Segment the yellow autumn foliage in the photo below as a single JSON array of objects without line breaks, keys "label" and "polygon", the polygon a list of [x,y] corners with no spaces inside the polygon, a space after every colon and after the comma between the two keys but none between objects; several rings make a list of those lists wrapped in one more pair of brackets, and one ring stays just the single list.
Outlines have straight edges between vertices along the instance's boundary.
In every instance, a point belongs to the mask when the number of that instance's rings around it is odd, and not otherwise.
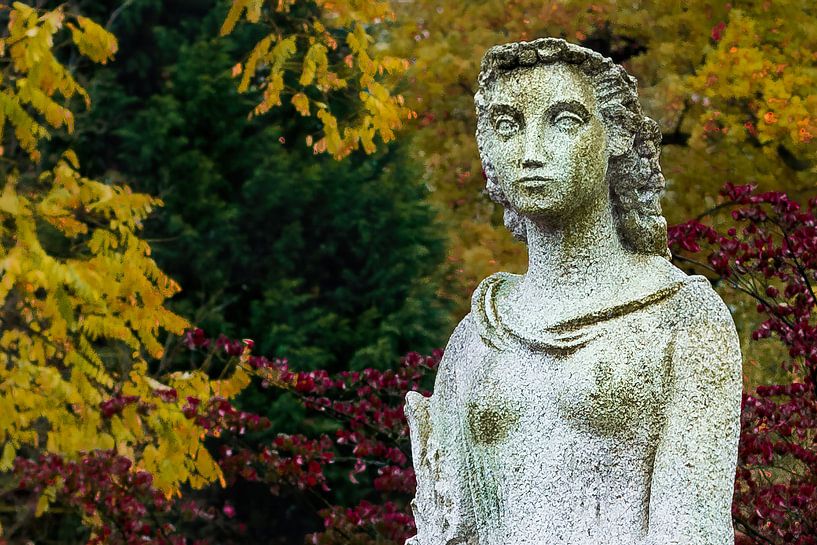
[{"label": "yellow autumn foliage", "polygon": [[[318,134],[307,136],[307,142],[315,153],[328,153],[339,159],[360,148],[370,154],[376,150],[375,136],[385,143],[394,139],[396,131],[415,115],[395,89],[409,63],[405,58],[383,54],[375,45],[374,32],[383,31],[387,23],[396,19],[390,2],[382,0],[318,0],[314,2],[287,0],[268,2],[261,0],[233,0],[221,30],[222,35],[230,34],[240,21],[258,24],[296,9],[304,10],[306,21],[299,32],[287,35],[280,34],[272,23],[268,26],[269,33],[257,43],[242,64],[237,65],[233,75],[240,76],[239,90],[243,92],[253,89],[261,90],[262,99],[252,113],[260,115],[283,103],[282,96],[287,96],[300,115],[319,119],[321,128]],[[341,104],[347,111],[349,102],[357,106],[354,116],[338,116],[335,104]],[[345,44],[338,44],[337,35],[345,35]]]},{"label": "yellow autumn foliage", "polygon": [[[0,196],[0,472],[9,470],[18,451],[56,453],[69,458],[94,449],[112,449],[135,460],[135,466],[153,473],[157,487],[172,495],[184,482],[196,487],[221,479],[220,469],[204,447],[201,428],[181,412],[186,397],[233,396],[249,383],[249,375],[240,362],[235,373],[222,380],[210,380],[204,370],[166,376],[150,376],[150,364],[163,356],[162,332],[180,334],[189,323],[166,308],[164,303],[181,288],[152,261],[150,245],[138,235],[146,216],[162,201],[149,195],[134,193],[125,185],[83,178],[76,155],[67,149],[55,160],[43,156],[43,144],[56,129],[73,131],[75,97],[90,106],[89,95],[54,54],[55,40],[67,35],[82,55],[99,64],[111,60],[117,49],[116,38],[92,20],[67,14],[60,8],[44,11],[18,1],[10,7],[7,36],[0,41],[4,67],[0,82],[0,125],[2,129],[3,181]],[[138,397],[141,405],[132,403],[113,415],[103,415],[101,404],[117,395]],[[179,401],[165,401],[158,393],[174,387]],[[37,513],[49,507],[49,494],[43,493]]]}]

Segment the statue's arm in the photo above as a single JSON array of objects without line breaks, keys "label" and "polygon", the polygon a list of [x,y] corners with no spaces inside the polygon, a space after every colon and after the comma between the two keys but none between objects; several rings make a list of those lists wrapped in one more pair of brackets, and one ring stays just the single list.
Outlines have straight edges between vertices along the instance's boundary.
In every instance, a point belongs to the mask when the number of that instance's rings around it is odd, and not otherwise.
[{"label": "statue's arm", "polygon": [[726,306],[709,286],[696,289],[693,296],[684,300],[680,329],[674,340],[669,397],[666,401],[666,420],[655,457],[649,509],[649,545],[734,545],[734,536],[731,513],[738,444],[742,378],[739,342],[733,321]]},{"label": "statue's arm", "polygon": [[464,454],[465,446],[461,428],[460,413],[457,407],[458,393],[457,367],[462,358],[469,328],[469,319],[467,315],[452,334],[437,372],[433,395],[427,398],[416,392],[409,392],[406,397],[405,411],[409,425],[412,447],[412,455],[418,489],[412,503],[418,535],[407,541],[407,545],[452,545],[470,543],[471,513],[466,501],[468,495],[465,481]]}]

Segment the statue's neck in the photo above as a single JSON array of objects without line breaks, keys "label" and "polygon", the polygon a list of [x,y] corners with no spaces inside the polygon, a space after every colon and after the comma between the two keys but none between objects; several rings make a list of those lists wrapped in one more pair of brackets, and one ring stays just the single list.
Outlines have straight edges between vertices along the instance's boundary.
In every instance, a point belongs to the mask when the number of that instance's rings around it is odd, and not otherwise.
[{"label": "statue's neck", "polygon": [[552,301],[562,299],[568,301],[580,297],[589,297],[605,286],[614,286],[620,280],[622,265],[630,261],[631,254],[622,245],[616,230],[611,204],[608,199],[603,199],[577,210],[573,217],[553,221],[526,219],[529,259],[529,268],[519,287],[518,296],[538,300],[544,297]]}]

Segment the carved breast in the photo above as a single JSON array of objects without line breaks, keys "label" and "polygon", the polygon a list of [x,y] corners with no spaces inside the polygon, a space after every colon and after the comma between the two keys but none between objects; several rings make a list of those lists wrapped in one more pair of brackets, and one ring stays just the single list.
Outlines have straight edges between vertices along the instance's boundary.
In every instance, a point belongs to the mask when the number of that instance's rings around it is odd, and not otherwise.
[{"label": "carved breast", "polygon": [[475,444],[491,445],[505,440],[511,431],[517,428],[525,402],[525,396],[518,383],[519,377],[513,374],[519,370],[497,366],[507,363],[507,353],[504,358],[499,354],[488,354],[487,359],[476,369],[471,381],[472,386],[465,404],[465,412],[468,431]]},{"label": "carved breast", "polygon": [[660,418],[670,370],[671,339],[674,325],[667,322],[666,306],[683,284],[673,285],[636,300],[544,330],[535,338],[526,337],[503,322],[494,302],[495,288],[506,278],[498,275],[493,284],[487,281],[475,298],[472,308],[481,342],[469,374],[465,411],[469,430],[476,443],[486,445],[495,444],[504,440],[518,427],[546,425],[547,420],[559,419],[601,435],[622,435],[640,434]]},{"label": "carved breast", "polygon": [[600,435],[626,436],[640,433],[646,424],[660,417],[668,367],[668,340],[658,331],[633,331],[624,323],[621,328],[608,332],[591,344],[566,357],[560,357],[528,351],[506,352],[488,351],[482,364],[473,370],[465,404],[466,424],[474,443],[488,446],[504,442],[514,431],[521,431],[522,436],[532,433],[544,433],[555,418]]},{"label": "carved breast", "polygon": [[552,374],[554,399],[559,416],[578,426],[587,428],[601,435],[631,435],[640,431],[643,426],[660,418],[669,371],[669,340],[671,333],[662,329],[653,319],[652,313],[643,310],[626,317],[614,320],[607,324],[594,342],[571,356],[556,359]]}]

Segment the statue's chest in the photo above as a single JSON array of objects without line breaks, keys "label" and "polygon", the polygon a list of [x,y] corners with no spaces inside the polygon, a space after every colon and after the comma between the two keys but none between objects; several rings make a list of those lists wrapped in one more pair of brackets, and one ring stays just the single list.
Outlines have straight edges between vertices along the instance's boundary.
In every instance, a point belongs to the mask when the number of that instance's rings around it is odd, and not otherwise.
[{"label": "statue's chest", "polygon": [[558,350],[532,349],[521,344],[500,350],[484,346],[476,352],[468,373],[462,401],[471,438],[477,443],[488,444],[502,441],[511,435],[535,433],[537,428],[552,427],[557,424],[568,424],[600,435],[615,436],[649,433],[663,411],[670,368],[670,330],[644,316],[635,316],[616,319],[589,332],[589,341],[576,347]]}]

